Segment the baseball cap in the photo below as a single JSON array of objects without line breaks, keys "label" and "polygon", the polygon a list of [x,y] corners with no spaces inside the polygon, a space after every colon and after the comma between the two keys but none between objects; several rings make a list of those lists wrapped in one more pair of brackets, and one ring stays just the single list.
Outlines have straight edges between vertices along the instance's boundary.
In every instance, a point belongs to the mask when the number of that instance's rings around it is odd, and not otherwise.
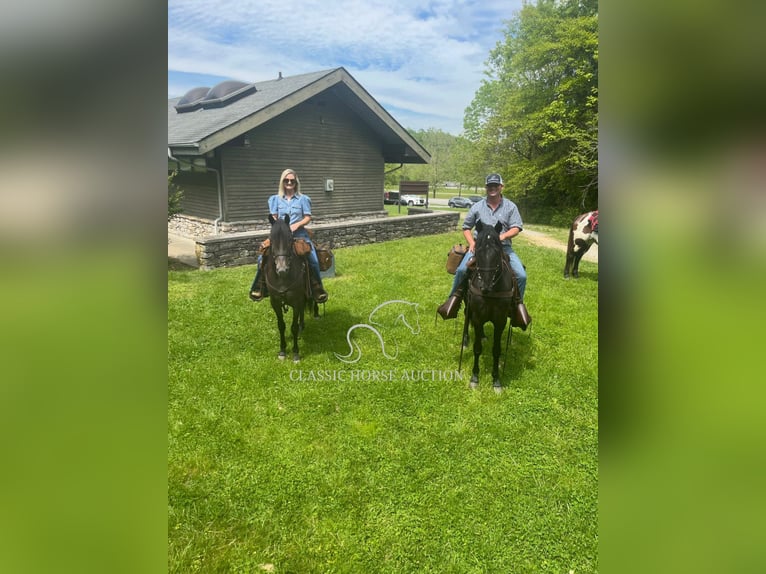
[{"label": "baseball cap", "polygon": [[495,173],[494,173],[487,175],[485,185],[495,184],[499,184],[502,185],[503,183],[502,178],[499,174]]}]

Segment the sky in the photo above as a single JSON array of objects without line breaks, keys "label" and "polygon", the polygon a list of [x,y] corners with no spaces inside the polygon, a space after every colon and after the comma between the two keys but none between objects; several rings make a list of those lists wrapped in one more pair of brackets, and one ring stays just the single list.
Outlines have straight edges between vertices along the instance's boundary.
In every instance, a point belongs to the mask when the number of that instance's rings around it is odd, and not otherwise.
[{"label": "sky", "polygon": [[403,127],[417,130],[435,128],[458,136],[463,131],[463,115],[486,75],[488,54],[503,38],[508,22],[521,7],[522,0],[168,0],[168,97],[179,97],[194,87],[211,86],[230,79],[252,83],[276,79],[280,73],[290,76],[343,66]]}]

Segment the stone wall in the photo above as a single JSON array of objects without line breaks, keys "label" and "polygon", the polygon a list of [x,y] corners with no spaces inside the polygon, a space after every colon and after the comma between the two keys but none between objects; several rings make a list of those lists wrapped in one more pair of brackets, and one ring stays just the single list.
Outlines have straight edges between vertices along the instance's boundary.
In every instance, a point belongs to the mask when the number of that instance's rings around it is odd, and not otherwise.
[{"label": "stone wall", "polygon": [[[182,214],[176,214],[168,223],[168,231],[186,238],[194,239],[216,235],[214,222],[208,219]],[[219,233],[239,233],[251,231],[269,231],[270,223],[264,219],[232,222],[221,221],[218,225]],[[380,211],[335,215],[314,218],[311,226],[328,223],[337,223],[362,219],[372,219],[385,218],[389,215],[384,209]]]},{"label": "stone wall", "polygon": [[[357,219],[338,222],[312,224],[308,227],[313,231],[315,243],[330,244],[333,249],[350,246],[382,242],[405,238],[445,233],[458,230],[459,212],[436,211],[432,213],[412,215],[407,217],[382,217],[370,219]],[[201,269],[211,269],[219,267],[230,267],[257,263],[257,246],[270,235],[268,230],[260,230],[196,238],[196,253]]]}]

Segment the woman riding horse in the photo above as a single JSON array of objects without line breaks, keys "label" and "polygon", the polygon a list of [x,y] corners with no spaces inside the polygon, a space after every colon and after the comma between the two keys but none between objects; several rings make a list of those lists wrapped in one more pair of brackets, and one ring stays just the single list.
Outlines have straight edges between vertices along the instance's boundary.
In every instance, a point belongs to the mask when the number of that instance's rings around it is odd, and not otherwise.
[{"label": "woman riding horse", "polygon": [[285,215],[282,219],[269,218],[272,225],[270,236],[270,254],[265,260],[263,275],[270,294],[271,305],[277,317],[277,322],[280,335],[280,346],[279,359],[286,358],[286,346],[284,314],[289,306],[293,308],[291,330],[293,341],[293,362],[299,362],[298,336],[304,325],[304,312],[307,299],[308,283],[304,259],[295,252],[294,234],[290,230],[289,215]]},{"label": "woman riding horse", "polygon": [[[328,295],[324,289],[321,278],[319,264],[315,248],[305,227],[312,219],[310,197],[300,192],[300,182],[295,171],[291,169],[285,169],[282,173],[280,180],[278,193],[270,197],[268,201],[270,215],[276,220],[289,215],[289,226],[295,238],[303,239],[309,244],[311,249],[308,258],[310,270],[312,295],[317,303],[325,303],[328,299]],[[251,287],[250,298],[255,301],[260,301],[268,294],[261,271],[263,255],[259,260],[258,270]]]}]

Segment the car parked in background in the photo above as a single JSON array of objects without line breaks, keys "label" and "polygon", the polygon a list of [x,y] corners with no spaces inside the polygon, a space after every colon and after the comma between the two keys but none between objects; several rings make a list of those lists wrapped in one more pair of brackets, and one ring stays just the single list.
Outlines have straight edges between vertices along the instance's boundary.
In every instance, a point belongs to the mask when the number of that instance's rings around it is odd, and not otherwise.
[{"label": "car parked in background", "polygon": [[399,191],[384,191],[384,204],[393,204],[395,205],[399,203],[400,195]]},{"label": "car parked in background", "polygon": [[400,205],[417,206],[425,206],[425,199],[423,196],[415,195],[401,195],[399,201]]},{"label": "car parked in background", "polygon": [[473,205],[473,201],[467,197],[456,196],[449,199],[448,202],[449,207],[469,208]]},{"label": "car parked in background", "polygon": [[473,195],[475,196],[469,196],[469,198],[473,203],[477,203],[481,201],[481,200],[485,198],[481,196],[477,196]]}]

